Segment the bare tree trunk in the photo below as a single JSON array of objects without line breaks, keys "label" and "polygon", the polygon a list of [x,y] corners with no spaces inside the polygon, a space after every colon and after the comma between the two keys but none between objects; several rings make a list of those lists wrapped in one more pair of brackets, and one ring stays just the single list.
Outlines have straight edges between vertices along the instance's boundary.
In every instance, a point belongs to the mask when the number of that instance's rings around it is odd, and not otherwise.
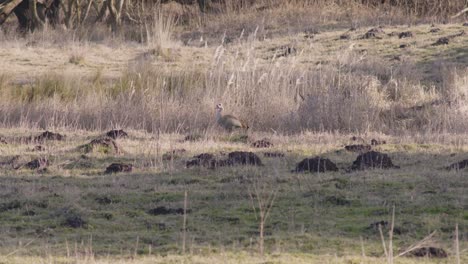
[{"label": "bare tree trunk", "polygon": [[259,233],[260,231],[259,238],[260,238],[259,245],[259,249],[260,255],[264,256],[264,222],[265,224],[264,218],[262,213],[260,216],[260,228]]},{"label": "bare tree trunk", "polygon": [[8,1],[1,4],[0,5],[0,25],[4,23],[10,14],[13,12],[14,8],[18,6],[23,0],[6,0]]},{"label": "bare tree trunk", "polygon": [[116,32],[120,30],[121,26],[121,17],[122,11],[125,1],[126,0],[107,0],[108,7],[109,11],[111,18],[110,16],[111,22],[110,20],[111,28],[112,32]]},{"label": "bare tree trunk", "polygon": [[32,30],[36,29],[37,28],[42,28],[45,24],[45,18],[39,16],[37,6],[37,0],[29,0],[29,4],[31,15]]}]

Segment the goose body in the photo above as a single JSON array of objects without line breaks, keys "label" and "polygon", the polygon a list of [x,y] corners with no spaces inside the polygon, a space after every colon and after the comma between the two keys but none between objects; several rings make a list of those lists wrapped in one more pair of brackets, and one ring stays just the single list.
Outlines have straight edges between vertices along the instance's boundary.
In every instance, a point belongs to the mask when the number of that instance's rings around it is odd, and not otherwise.
[{"label": "goose body", "polygon": [[216,110],[216,121],[218,125],[229,131],[232,131],[233,129],[242,128],[248,129],[248,127],[246,124],[236,117],[232,115],[222,115],[222,113],[223,109],[222,104],[217,104],[215,108]]}]

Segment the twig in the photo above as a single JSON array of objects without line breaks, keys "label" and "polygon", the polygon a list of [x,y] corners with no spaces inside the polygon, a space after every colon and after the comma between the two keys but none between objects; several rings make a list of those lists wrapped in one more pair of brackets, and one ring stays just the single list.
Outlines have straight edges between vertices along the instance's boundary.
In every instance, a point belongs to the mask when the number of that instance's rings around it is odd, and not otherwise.
[{"label": "twig", "polygon": [[184,195],[184,207],[183,224],[183,236],[182,247],[182,251],[183,255],[185,255],[186,247],[186,230],[187,212],[187,196],[188,198],[187,190],[185,190]]},{"label": "twig", "polygon": [[393,264],[393,233],[394,229],[395,213],[395,206],[393,206],[392,214],[391,227],[389,233],[389,249],[388,260],[389,264]]},{"label": "twig", "polygon": [[456,259],[456,263],[458,264],[462,263],[460,261],[460,252],[459,245],[458,228],[458,223],[456,223],[455,232],[455,243]]},{"label": "twig", "polygon": [[364,244],[362,236],[360,236],[361,250],[362,256],[363,258],[366,257],[364,246]]},{"label": "twig", "polygon": [[11,252],[4,257],[8,257],[14,254],[20,250],[21,249],[26,247],[36,240],[37,238],[37,237],[30,240],[30,241],[23,246]]},{"label": "twig", "polygon": [[424,247],[425,244],[430,241],[431,238],[435,235],[436,231],[434,231],[429,235],[425,237],[425,238],[418,242],[414,244],[409,247],[408,248],[408,249],[403,252],[399,254],[394,258],[396,258],[400,257],[406,254],[419,248]]},{"label": "twig", "polygon": [[379,222],[378,227],[379,230],[382,243],[386,259],[387,257],[388,259],[388,255],[385,242],[382,230],[382,227],[380,223]]}]

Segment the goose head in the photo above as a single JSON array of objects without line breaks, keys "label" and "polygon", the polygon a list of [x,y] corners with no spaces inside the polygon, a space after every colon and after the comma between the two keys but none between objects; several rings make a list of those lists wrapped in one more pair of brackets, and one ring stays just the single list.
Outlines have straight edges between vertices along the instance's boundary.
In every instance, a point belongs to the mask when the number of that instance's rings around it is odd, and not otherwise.
[{"label": "goose head", "polygon": [[223,107],[221,103],[219,103],[215,106],[215,110],[218,112],[221,112],[223,109]]}]

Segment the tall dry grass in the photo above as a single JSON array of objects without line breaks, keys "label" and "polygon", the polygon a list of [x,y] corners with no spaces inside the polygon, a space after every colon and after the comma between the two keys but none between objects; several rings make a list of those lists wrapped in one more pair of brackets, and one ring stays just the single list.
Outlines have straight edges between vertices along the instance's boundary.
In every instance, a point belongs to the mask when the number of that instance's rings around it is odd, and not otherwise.
[{"label": "tall dry grass", "polygon": [[[392,68],[387,61],[374,57],[363,57],[351,49],[342,51],[328,64],[305,67],[294,56],[283,58],[271,58],[268,64],[260,66],[255,63],[261,55],[256,53],[254,42],[277,30],[303,30],[318,25],[340,21],[354,24],[383,21],[380,15],[385,13],[389,21],[404,17],[405,13],[401,6],[417,10],[430,7],[436,8],[440,1],[427,1],[426,5],[417,1],[387,1],[383,6],[373,1],[302,1],[296,0],[282,1],[272,0],[235,2],[227,0],[217,12],[193,15],[195,6],[187,7],[177,15],[162,13],[162,6],[151,6],[145,9],[147,13],[132,13],[140,22],[137,27],[129,26],[118,35],[112,35],[104,26],[89,25],[74,30],[45,28],[25,36],[29,42],[66,44],[78,41],[105,41],[118,42],[129,38],[147,43],[157,55],[164,55],[166,49],[176,45],[175,35],[198,26],[220,40],[220,31],[237,39],[241,45],[237,56],[227,56],[223,44],[216,49],[211,66],[208,70],[198,68],[195,62],[175,71],[152,67],[151,61],[143,57],[133,63],[118,81],[111,83],[103,80],[98,71],[94,80],[86,80],[76,76],[58,75],[45,75],[25,84],[12,84],[5,75],[0,78],[1,125],[5,127],[22,126],[48,128],[64,127],[92,130],[101,130],[113,127],[123,127],[163,132],[205,130],[213,126],[213,106],[221,101],[228,111],[248,121],[254,130],[294,133],[306,130],[323,131],[400,133],[404,131],[466,131],[466,126],[463,121],[467,116],[467,84],[466,71],[442,64],[435,83],[423,84],[418,66],[408,62]],[[19,41],[14,32],[6,30],[2,34],[3,39]],[[455,1],[443,10],[458,9],[462,1]]]},{"label": "tall dry grass", "polygon": [[256,62],[257,55],[251,42],[247,41],[243,46],[243,54],[234,59],[226,55],[221,46],[216,50],[211,67],[207,70],[198,69],[194,64],[177,71],[153,67],[150,61],[143,58],[129,66],[122,78],[115,82],[103,81],[98,75],[92,81],[73,76],[59,75],[42,76],[27,84],[15,85],[10,83],[7,76],[2,76],[0,84],[0,113],[3,118],[0,123],[4,127],[22,126],[48,128],[63,127],[92,130],[100,130],[117,127],[166,132],[183,131],[205,131],[214,125],[214,105],[220,102],[224,104],[227,111],[247,121],[253,130],[295,133],[307,130],[317,131],[366,132],[370,131],[397,134],[404,131],[457,132],[467,131],[465,121],[468,116],[467,101],[468,82],[466,69],[461,70],[446,66],[440,70],[441,86],[435,83],[423,84],[417,66],[410,63],[391,68],[385,60],[374,57],[364,58],[352,50],[343,51],[331,63],[304,68],[295,57],[273,58],[269,64],[260,66]]}]

